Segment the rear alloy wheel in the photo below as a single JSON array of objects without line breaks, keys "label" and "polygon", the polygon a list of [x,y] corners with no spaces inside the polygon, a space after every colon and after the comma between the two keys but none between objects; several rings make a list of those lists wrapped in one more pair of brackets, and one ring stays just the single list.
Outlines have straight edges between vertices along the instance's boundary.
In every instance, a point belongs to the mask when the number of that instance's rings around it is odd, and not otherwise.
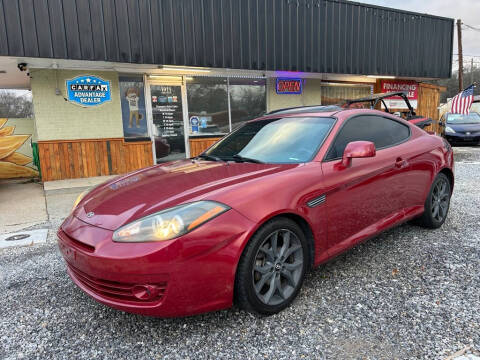
[{"label": "rear alloy wheel", "polygon": [[239,306],[245,310],[265,315],[277,313],[289,305],[297,295],[302,285],[308,262],[307,244],[304,234],[297,224],[289,219],[283,218],[278,218],[267,223],[253,236],[243,253],[238,268],[236,282],[236,300]]},{"label": "rear alloy wheel", "polygon": [[425,210],[421,217],[416,221],[420,225],[429,228],[439,228],[444,222],[448,213],[451,195],[451,187],[450,182],[446,175],[442,173],[439,173],[433,183],[429,194],[425,203]]}]

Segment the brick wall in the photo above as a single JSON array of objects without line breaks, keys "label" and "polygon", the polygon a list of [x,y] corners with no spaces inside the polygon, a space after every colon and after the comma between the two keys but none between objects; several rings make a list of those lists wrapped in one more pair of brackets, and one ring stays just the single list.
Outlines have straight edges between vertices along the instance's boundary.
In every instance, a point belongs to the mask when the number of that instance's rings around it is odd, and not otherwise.
[{"label": "brick wall", "polygon": [[[114,138],[123,137],[123,132],[119,91],[118,80],[118,73],[110,71],[85,71],[38,69],[30,69],[36,131],[36,141],[53,140],[92,139],[105,138]],[[111,82],[111,102],[89,108],[82,107],[64,100],[66,96],[66,80],[80,75],[95,75]],[[57,83],[62,95],[56,95],[55,90]]]}]

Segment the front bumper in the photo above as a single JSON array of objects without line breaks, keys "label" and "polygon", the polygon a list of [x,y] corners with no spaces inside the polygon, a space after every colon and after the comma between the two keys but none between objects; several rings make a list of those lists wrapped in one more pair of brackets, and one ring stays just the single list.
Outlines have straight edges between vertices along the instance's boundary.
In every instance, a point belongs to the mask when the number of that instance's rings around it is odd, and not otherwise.
[{"label": "front bumper", "polygon": [[[186,316],[226,308],[232,306],[235,274],[238,261],[244,246],[255,226],[252,222],[232,209],[182,237],[170,241],[143,243],[114,243],[111,239],[114,232],[87,224],[73,216],[68,217],[58,232],[58,244],[62,254],[67,263],[67,270],[74,283],[97,301],[119,310],[153,316],[166,317]],[[139,286],[154,290],[147,299],[137,298],[135,293]]]},{"label": "front bumper", "polygon": [[454,143],[458,144],[462,143],[469,144],[476,144],[480,143],[480,135],[476,133],[476,134],[467,135],[462,133],[445,133],[445,137],[449,143]]}]

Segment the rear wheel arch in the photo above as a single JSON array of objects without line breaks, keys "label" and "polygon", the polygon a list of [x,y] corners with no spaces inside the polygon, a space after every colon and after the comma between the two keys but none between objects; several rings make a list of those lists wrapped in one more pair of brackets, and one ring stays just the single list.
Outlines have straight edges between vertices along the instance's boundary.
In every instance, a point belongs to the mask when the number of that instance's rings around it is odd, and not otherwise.
[{"label": "rear wheel arch", "polygon": [[432,183],[424,205],[424,212],[419,217],[414,220],[414,223],[426,228],[435,229],[443,225],[447,217],[450,204],[450,199],[452,192],[452,181],[449,177],[449,175],[454,176],[442,170],[436,176]]},{"label": "rear wheel arch", "polygon": [[442,173],[446,175],[450,183],[451,192],[453,192],[454,184],[454,177],[453,172],[451,169],[447,168],[443,168],[439,173]]}]

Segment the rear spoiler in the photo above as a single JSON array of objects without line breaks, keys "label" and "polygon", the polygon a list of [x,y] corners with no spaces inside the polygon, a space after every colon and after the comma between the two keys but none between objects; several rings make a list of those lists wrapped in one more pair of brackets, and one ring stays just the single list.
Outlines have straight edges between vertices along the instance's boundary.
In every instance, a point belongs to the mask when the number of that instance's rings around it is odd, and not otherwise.
[{"label": "rear spoiler", "polygon": [[417,118],[407,119],[407,121],[423,129],[428,126],[432,124],[432,122],[433,122],[431,118],[419,117]]}]

